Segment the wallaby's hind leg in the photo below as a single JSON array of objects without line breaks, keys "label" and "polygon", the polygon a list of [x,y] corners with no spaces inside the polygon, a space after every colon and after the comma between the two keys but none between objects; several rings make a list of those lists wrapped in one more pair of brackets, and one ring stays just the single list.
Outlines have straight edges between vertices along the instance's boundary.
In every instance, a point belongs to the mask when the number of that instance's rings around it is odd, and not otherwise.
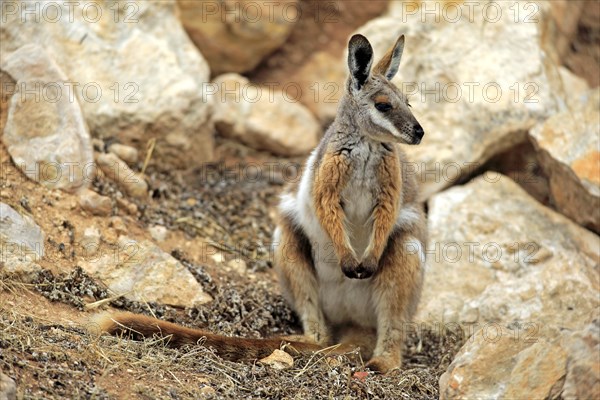
[{"label": "wallaby's hind leg", "polygon": [[385,373],[391,369],[400,367],[402,363],[402,347],[410,321],[416,309],[419,299],[423,281],[424,245],[417,239],[406,232],[399,231],[392,234],[380,262],[380,269],[374,277],[374,297],[377,315],[377,341],[373,357],[367,364],[369,368]]},{"label": "wallaby's hind leg", "polygon": [[288,219],[282,218],[275,235],[276,246],[275,251],[275,265],[278,271],[284,295],[301,319],[306,339],[318,344],[327,344],[330,338],[325,319],[319,303],[319,291],[310,242],[301,230],[293,225]]},{"label": "wallaby's hind leg", "polygon": [[376,341],[376,333],[375,329],[356,326],[345,326],[342,328],[337,330],[340,332],[335,334],[335,340],[340,343],[344,350],[351,351],[357,348],[360,348],[360,353],[362,360],[367,361],[372,357]]}]

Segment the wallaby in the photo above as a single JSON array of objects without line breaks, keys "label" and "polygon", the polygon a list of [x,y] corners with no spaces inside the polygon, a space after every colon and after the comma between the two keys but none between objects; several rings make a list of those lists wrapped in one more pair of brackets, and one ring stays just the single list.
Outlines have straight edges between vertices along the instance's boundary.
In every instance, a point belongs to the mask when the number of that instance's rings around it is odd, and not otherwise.
[{"label": "wallaby", "polygon": [[[342,343],[341,350],[358,344],[369,368],[383,373],[401,366],[402,344],[406,326],[415,311],[422,287],[426,225],[424,213],[416,202],[417,186],[414,176],[402,172],[407,158],[397,143],[418,144],[425,133],[410,110],[407,98],[391,81],[397,72],[404,46],[404,36],[400,37],[392,48],[371,70],[374,50],[363,35],[354,35],[349,42],[348,65],[350,72],[336,118],[317,147],[308,159],[300,181],[283,193],[279,207],[279,222],[274,234],[275,264],[285,296],[300,317],[305,335],[286,348],[302,352],[311,352],[335,343]],[[202,339],[204,344],[215,348],[222,357],[235,360],[262,357],[280,347],[285,338],[253,339],[226,337],[201,330],[191,329],[144,316],[127,313],[105,314],[96,319],[97,329],[114,334],[125,331],[144,336],[156,334],[168,336],[172,345],[193,344]]]},{"label": "wallaby", "polygon": [[365,36],[354,35],[349,42],[348,64],[350,75],[335,119],[318,146],[308,159],[300,182],[283,195],[279,208],[281,218],[275,233],[275,242],[280,243],[275,253],[275,262],[286,297],[301,318],[305,335],[322,345],[337,342],[361,344],[361,353],[370,359],[366,366],[381,372],[400,367],[403,335],[419,301],[423,280],[424,248],[426,241],[426,222],[424,214],[416,202],[417,186],[414,176],[403,172],[407,157],[397,143],[419,144],[424,134],[423,129],[412,114],[407,98],[391,81],[397,72],[404,46],[404,35],[399,38],[392,49],[371,69],[374,51]]}]

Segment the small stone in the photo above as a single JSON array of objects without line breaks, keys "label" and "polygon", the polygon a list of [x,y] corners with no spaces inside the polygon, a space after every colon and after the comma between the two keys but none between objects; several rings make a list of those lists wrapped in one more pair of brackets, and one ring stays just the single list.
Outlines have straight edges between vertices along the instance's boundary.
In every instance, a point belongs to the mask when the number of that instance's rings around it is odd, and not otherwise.
[{"label": "small stone", "polygon": [[128,230],[126,225],[123,220],[123,218],[116,216],[110,218],[109,223],[109,227],[112,227],[119,234],[123,234],[127,233]]},{"label": "small stone", "polygon": [[149,231],[151,236],[154,240],[158,242],[162,242],[165,241],[169,232],[168,231],[164,226],[156,225],[148,228],[148,232]]},{"label": "small stone", "polygon": [[131,166],[135,166],[138,161],[138,157],[139,157],[137,149],[133,147],[117,143],[113,143],[108,147],[108,151],[114,154],[122,160]]},{"label": "small stone", "polygon": [[205,386],[200,389],[200,395],[201,399],[211,399],[215,397],[216,396],[216,392],[215,389],[209,386]]},{"label": "small stone", "polygon": [[133,197],[140,198],[146,197],[148,193],[148,185],[142,176],[131,170],[127,164],[113,153],[96,153],[96,161],[99,167],[104,173],[108,177],[116,183],[122,189],[128,194]]},{"label": "small stone", "polygon": [[17,390],[15,381],[13,379],[1,372],[0,373],[0,400],[16,400],[16,396]]},{"label": "small stone", "polygon": [[105,230],[103,234],[103,238],[106,243],[111,244],[111,245],[116,243],[118,239],[118,235],[115,229],[109,227],[109,228]]},{"label": "small stone", "polygon": [[85,189],[80,193],[79,198],[79,203],[82,209],[91,213],[94,215],[103,216],[109,216],[112,212],[112,202],[110,198],[99,194],[89,189]]},{"label": "small stone", "polygon": [[118,207],[126,212],[131,215],[137,215],[138,209],[137,205],[136,204],[131,202],[124,198],[118,197],[116,200]]},{"label": "small stone", "polygon": [[279,370],[287,369],[293,367],[293,358],[287,353],[281,350],[275,349],[272,354],[258,361],[266,365],[268,365],[274,369]]},{"label": "small stone", "polygon": [[101,235],[99,229],[95,227],[86,227],[80,241],[80,245],[82,249],[84,257],[89,257],[94,256],[97,252],[99,248],[101,240]]},{"label": "small stone", "polygon": [[102,139],[96,138],[92,138],[91,142],[92,144],[93,150],[97,152],[103,152],[105,149],[105,145]]},{"label": "small stone", "polygon": [[229,261],[228,260],[227,266],[232,270],[236,272],[241,275],[246,273],[247,269],[247,266],[245,261],[239,258],[236,258]]}]

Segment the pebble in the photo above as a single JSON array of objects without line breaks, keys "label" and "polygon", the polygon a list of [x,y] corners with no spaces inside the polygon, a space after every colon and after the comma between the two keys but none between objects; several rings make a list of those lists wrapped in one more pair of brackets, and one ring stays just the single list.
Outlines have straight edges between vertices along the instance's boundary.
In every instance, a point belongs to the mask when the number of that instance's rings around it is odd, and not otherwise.
[{"label": "pebble", "polygon": [[165,241],[169,232],[168,231],[164,226],[159,225],[156,225],[149,227],[148,230],[151,236],[154,240],[158,242],[162,242]]},{"label": "pebble", "polygon": [[247,269],[247,266],[245,261],[239,258],[235,258],[227,262],[227,266],[232,270],[238,273],[239,274],[245,274]]},{"label": "pebble", "polygon": [[258,361],[263,364],[268,365],[272,368],[277,370],[281,370],[293,367],[293,358],[289,354],[281,350],[275,349],[272,354]]},{"label": "pebble", "polygon": [[86,227],[80,241],[81,250],[85,257],[90,257],[96,255],[98,251],[102,237],[98,228],[94,227]]},{"label": "pebble", "polygon": [[117,143],[109,145],[108,150],[111,154],[112,153],[131,166],[134,166],[138,162],[139,156],[137,148]]},{"label": "pebble", "polygon": [[83,210],[90,212],[94,215],[103,216],[109,216],[112,212],[112,202],[110,198],[99,194],[89,189],[84,189],[81,193],[79,197],[79,203]]},{"label": "pebble", "polygon": [[131,170],[127,164],[113,153],[96,153],[96,163],[105,175],[112,180],[123,190],[130,196],[138,198],[143,198],[147,196],[148,190],[148,185],[142,176]]},{"label": "pebble", "polygon": [[113,228],[119,235],[128,233],[128,230],[126,225],[121,217],[115,216],[110,218],[109,222],[109,226]]}]

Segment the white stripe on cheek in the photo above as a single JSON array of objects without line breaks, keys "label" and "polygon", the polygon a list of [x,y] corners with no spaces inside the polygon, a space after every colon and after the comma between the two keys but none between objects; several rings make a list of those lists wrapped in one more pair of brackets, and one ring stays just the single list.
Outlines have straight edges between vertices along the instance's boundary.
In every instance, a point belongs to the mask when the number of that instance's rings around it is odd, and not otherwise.
[{"label": "white stripe on cheek", "polygon": [[376,109],[370,108],[369,111],[371,118],[372,122],[388,132],[394,136],[399,138],[402,137],[401,133],[396,129],[392,123],[380,114]]}]

